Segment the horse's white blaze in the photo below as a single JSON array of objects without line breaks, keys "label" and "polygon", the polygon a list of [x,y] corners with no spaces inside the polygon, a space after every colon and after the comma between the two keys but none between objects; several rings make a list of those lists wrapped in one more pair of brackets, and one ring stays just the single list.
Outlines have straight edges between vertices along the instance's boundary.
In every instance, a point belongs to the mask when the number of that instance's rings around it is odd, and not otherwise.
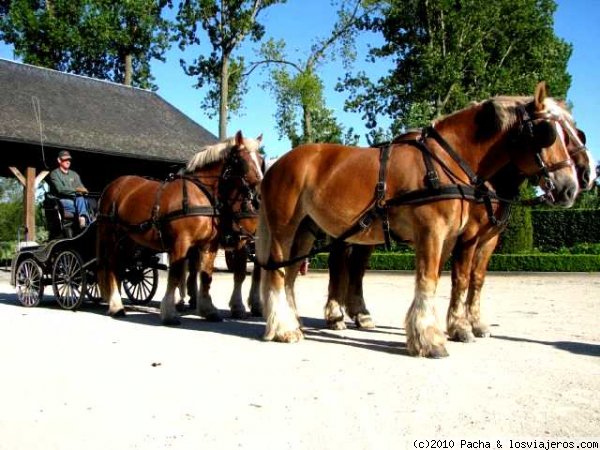
[{"label": "horse's white blaze", "polygon": [[259,180],[263,180],[262,179],[264,175],[262,171],[260,161],[258,157],[258,152],[255,151],[251,153],[251,158],[253,161],[256,167],[256,171],[259,175]]},{"label": "horse's white blaze", "polygon": [[576,145],[581,148],[585,148],[587,158],[589,167],[588,168],[590,172],[591,176],[587,186],[584,188],[589,189],[594,185],[594,181],[596,177],[594,176],[595,172],[596,163],[591,153],[580,139],[578,134],[569,121],[563,121],[563,127],[567,128],[567,132],[573,140],[575,140]]}]

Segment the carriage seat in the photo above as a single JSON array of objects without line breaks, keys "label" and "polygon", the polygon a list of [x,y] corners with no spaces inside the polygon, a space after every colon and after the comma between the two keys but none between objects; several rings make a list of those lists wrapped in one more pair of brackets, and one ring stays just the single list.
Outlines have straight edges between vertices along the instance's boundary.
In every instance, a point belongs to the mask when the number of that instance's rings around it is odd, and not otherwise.
[{"label": "carriage seat", "polygon": [[43,207],[50,239],[67,238],[73,237],[74,233],[74,229],[78,228],[78,222],[72,213],[66,212],[65,211],[59,198],[49,193],[45,193],[43,203]]}]

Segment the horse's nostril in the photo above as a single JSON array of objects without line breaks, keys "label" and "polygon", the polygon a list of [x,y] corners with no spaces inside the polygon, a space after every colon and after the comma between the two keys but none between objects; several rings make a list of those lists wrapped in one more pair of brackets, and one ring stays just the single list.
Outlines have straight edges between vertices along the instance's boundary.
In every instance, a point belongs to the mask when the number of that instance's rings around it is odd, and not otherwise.
[{"label": "horse's nostril", "polygon": [[587,186],[590,182],[591,175],[591,171],[588,169],[586,169],[582,174],[582,180],[585,186]]}]

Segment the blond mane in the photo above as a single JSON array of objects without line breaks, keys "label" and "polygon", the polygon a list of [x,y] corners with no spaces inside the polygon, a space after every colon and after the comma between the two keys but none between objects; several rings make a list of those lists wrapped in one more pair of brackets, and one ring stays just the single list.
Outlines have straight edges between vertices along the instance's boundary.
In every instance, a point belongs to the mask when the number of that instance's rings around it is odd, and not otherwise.
[{"label": "blond mane", "polygon": [[[236,141],[235,136],[228,138],[225,140],[218,143],[202,147],[187,163],[185,171],[191,173],[198,169],[206,166],[212,163],[224,160],[235,145]],[[258,140],[249,138],[243,138],[244,147],[249,151],[254,152],[258,151],[260,145]]]},{"label": "blond mane", "polygon": [[[525,107],[534,101],[533,96],[497,96],[481,102],[474,102],[465,108],[438,119],[433,122],[434,125],[472,109],[476,108],[477,137],[484,140],[496,133],[507,131],[517,124],[520,119],[517,109],[521,106]],[[570,113],[566,108],[564,103],[548,97],[544,99],[544,111],[573,123],[573,119]]]}]

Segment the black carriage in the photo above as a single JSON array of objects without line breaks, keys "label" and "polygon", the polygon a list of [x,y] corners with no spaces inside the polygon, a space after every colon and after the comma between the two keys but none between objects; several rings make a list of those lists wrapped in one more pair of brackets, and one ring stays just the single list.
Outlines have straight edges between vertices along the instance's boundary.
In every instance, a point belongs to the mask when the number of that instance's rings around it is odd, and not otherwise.
[{"label": "black carriage", "polygon": [[[50,240],[45,244],[22,247],[11,261],[11,283],[15,286],[18,300],[24,307],[36,307],[43,298],[45,289],[50,286],[59,305],[64,309],[73,310],[78,308],[85,299],[95,302],[101,301],[96,275],[96,238],[97,224],[95,220],[82,230],[73,216],[66,214],[59,200],[47,194],[43,204]],[[119,280],[128,299],[135,304],[147,304],[153,299],[158,286],[158,269],[165,267],[159,263],[159,257],[152,251],[127,242],[123,252],[119,272]]]}]

